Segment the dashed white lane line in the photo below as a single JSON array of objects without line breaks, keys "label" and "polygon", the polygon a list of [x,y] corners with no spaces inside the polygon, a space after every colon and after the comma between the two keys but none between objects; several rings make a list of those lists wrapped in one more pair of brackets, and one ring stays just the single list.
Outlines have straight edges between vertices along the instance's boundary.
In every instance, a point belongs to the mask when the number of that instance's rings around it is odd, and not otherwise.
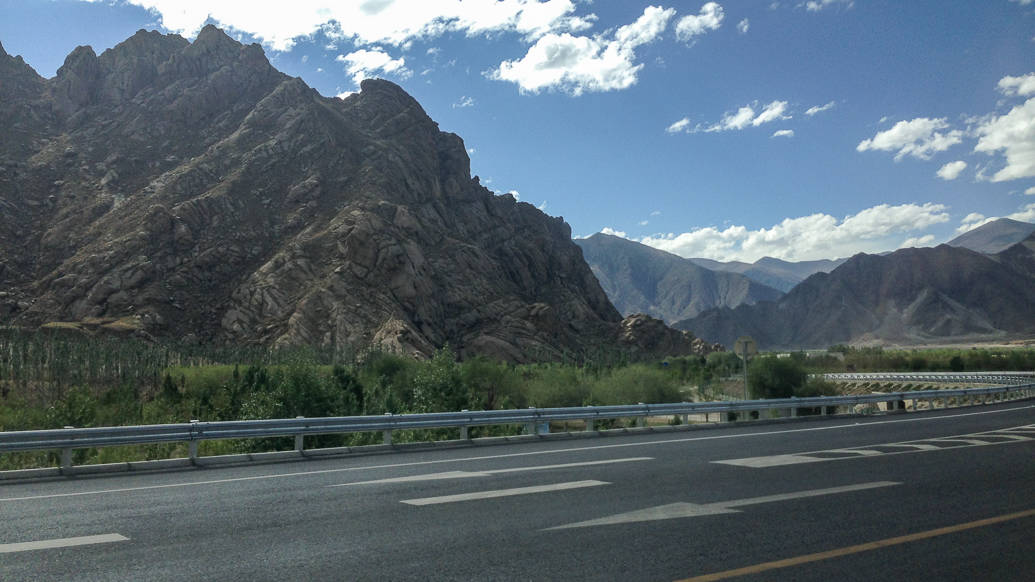
[{"label": "dashed white lane line", "polygon": [[420,506],[477,500],[550,492],[606,485],[611,483],[595,480],[580,481],[560,483],[545,485],[467,493],[433,497],[404,500],[400,502],[411,505]]},{"label": "dashed white lane line", "polygon": [[97,544],[127,541],[130,539],[117,533],[106,534],[26,542],[4,544],[0,544],[0,553],[12,553],[45,549],[52,549]]},{"label": "dashed white lane line", "polygon": [[653,457],[635,457],[629,458],[547,465],[518,467],[471,472],[465,471],[452,471],[381,479],[330,485],[326,487],[340,487],[358,485],[414,482],[436,480],[484,477],[501,474],[565,468],[585,467],[590,466],[653,460]]},{"label": "dashed white lane line", "polygon": [[[753,468],[760,468],[866,457],[872,457],[941,450],[1008,444],[1035,440],[1032,436],[1022,436],[1017,433],[1019,429],[1029,428],[1033,425],[979,433],[926,439],[905,442],[870,445],[866,447],[835,449],[734,459],[712,461],[716,463]],[[873,448],[901,448],[906,450],[885,452]]]}]

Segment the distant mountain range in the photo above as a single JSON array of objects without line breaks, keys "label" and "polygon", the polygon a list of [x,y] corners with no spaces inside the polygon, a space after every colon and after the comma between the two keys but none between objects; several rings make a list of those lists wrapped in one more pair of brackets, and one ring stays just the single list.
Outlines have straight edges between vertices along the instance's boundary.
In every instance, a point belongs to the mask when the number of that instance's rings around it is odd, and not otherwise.
[{"label": "distant mountain range", "polygon": [[689,260],[709,270],[735,273],[743,275],[757,282],[786,293],[799,283],[815,273],[822,272],[830,272],[848,259],[844,259],[791,262],[769,257],[764,257],[753,263],[746,263],[737,261],[723,262],[700,258],[693,258]]},{"label": "distant mountain range", "polygon": [[674,325],[679,329],[692,329],[700,338],[730,346],[740,335],[752,335],[763,349],[819,348],[839,343],[890,343],[911,344],[946,341],[952,339],[1003,339],[1035,333],[1035,235],[996,254],[985,254],[960,246],[941,245],[935,248],[902,249],[884,256],[858,254],[830,272],[814,274],[777,301],[729,308],[716,308]]},{"label": "distant mountain range", "polygon": [[644,313],[671,323],[695,316],[702,311],[716,307],[734,307],[744,304],[775,300],[782,296],[781,292],[737,273],[711,270],[698,265],[693,261],[626,239],[606,234],[597,234],[585,239],[576,239],[587,262],[611,301],[622,314]]}]

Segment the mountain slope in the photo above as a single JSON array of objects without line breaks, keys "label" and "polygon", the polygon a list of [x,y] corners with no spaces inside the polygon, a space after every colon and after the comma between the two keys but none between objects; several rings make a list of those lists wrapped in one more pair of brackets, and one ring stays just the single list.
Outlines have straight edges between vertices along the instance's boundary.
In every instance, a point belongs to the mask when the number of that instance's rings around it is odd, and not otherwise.
[{"label": "mountain slope", "polygon": [[837,343],[889,342],[906,344],[943,341],[954,338],[998,338],[1035,333],[1035,289],[1032,285],[1035,261],[1031,251],[1035,244],[1031,239],[996,256],[984,255],[967,249],[942,245],[936,248],[903,249],[884,256],[856,255],[829,274],[815,274],[778,301],[705,312],[695,318],[676,323],[675,327],[694,330],[704,339],[730,345],[739,335],[750,334],[766,349],[822,348]]},{"label": "mountain slope", "polygon": [[461,354],[484,354],[510,360],[551,359],[616,345],[633,350],[662,345],[676,351],[702,347],[687,334],[640,323],[624,325],[574,244],[567,224],[509,196],[496,196],[472,178],[463,142],[457,135],[441,132],[416,101],[397,86],[385,81],[364,81],[361,92],[344,100],[326,97],[272,68],[258,45],[243,46],[210,25],[191,43],[178,36],[141,31],[98,57],[88,46],[75,49],[53,79],[43,80],[18,59],[0,54],[0,88],[14,97],[0,102],[4,136],[16,131],[20,139],[0,141],[0,209],[0,251],[0,317],[19,326],[116,319],[153,336],[272,345],[315,344],[427,354],[447,342]]},{"label": "mountain slope", "polygon": [[1005,218],[1001,218],[960,235],[947,243],[951,246],[967,248],[981,253],[992,254],[998,253],[1025,239],[1035,231],[1035,224],[1017,221]]},{"label": "mountain slope", "polygon": [[583,249],[583,254],[607,295],[618,310],[624,314],[643,313],[671,322],[693,317],[702,311],[719,306],[734,307],[742,304],[777,299],[782,293],[734,273],[715,272],[699,266],[689,260],[619,237],[599,233],[587,238],[574,241]]}]

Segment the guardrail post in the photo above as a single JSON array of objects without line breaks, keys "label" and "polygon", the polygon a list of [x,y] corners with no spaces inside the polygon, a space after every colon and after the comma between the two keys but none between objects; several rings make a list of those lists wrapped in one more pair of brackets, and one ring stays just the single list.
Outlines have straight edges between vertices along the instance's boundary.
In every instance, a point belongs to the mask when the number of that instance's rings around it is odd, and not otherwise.
[{"label": "guardrail post", "polygon": [[188,444],[189,449],[188,454],[190,462],[194,464],[198,457],[198,442],[195,431],[196,425],[200,422],[196,419],[190,419],[191,429],[191,439]]},{"label": "guardrail post", "polygon": [[[296,434],[294,441],[295,449],[299,454],[303,454],[304,450],[304,434]],[[304,416],[296,416],[296,419],[304,419]]]},{"label": "guardrail post", "polygon": [[[384,429],[383,432],[383,444],[388,445],[392,445],[392,429]],[[384,416],[391,417],[393,413],[384,413]]]},{"label": "guardrail post", "polygon": [[[460,440],[469,440],[469,433],[467,425],[460,425]],[[469,412],[469,409],[462,409],[461,412]]]},{"label": "guardrail post", "polygon": [[[537,433],[536,428],[536,424],[535,419],[525,424],[525,434],[536,435]],[[535,407],[527,407],[533,411],[533,416],[534,414]]]},{"label": "guardrail post", "polygon": [[[60,472],[63,474],[69,474],[72,470],[73,466],[72,453],[73,449],[69,447],[61,448]],[[64,426],[64,429],[73,429],[73,426]]]}]

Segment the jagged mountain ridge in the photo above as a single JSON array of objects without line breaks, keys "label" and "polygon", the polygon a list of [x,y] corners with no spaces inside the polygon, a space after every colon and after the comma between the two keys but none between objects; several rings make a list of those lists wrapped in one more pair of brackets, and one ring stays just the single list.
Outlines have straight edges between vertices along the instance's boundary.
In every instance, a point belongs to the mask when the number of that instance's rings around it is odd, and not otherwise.
[{"label": "jagged mountain ridge", "polygon": [[857,254],[829,274],[821,273],[809,277],[780,300],[732,309],[714,309],[674,326],[693,330],[704,339],[730,345],[741,335],[752,335],[763,349],[821,348],[840,343],[895,343],[900,344],[935,343],[954,339],[997,340],[1035,334],[1035,236],[996,255],[986,255],[965,248],[942,245],[935,248],[902,249],[884,256]]},{"label": "jagged mountain ridge", "polygon": [[515,361],[550,359],[616,345],[633,350],[681,352],[706,349],[691,336],[641,320],[622,322],[571,240],[569,225],[507,195],[496,196],[470,175],[470,163],[461,138],[441,131],[415,100],[391,82],[369,80],[347,99],[328,98],[271,67],[259,45],[244,46],[209,25],[191,43],[178,36],[142,31],[98,56],[88,46],[75,49],[52,79],[42,79],[18,58],[0,53],[0,119],[5,136],[0,151],[0,319],[15,325],[127,317],[149,335],[272,345],[329,344],[427,354],[447,342],[463,355],[483,354]]},{"label": "jagged mountain ridge", "polygon": [[718,272],[699,266],[690,260],[619,237],[600,233],[587,238],[576,240],[592,270],[615,307],[623,314],[644,313],[671,323],[692,317],[705,310],[715,307],[729,307],[779,299],[782,293],[736,273]]}]

